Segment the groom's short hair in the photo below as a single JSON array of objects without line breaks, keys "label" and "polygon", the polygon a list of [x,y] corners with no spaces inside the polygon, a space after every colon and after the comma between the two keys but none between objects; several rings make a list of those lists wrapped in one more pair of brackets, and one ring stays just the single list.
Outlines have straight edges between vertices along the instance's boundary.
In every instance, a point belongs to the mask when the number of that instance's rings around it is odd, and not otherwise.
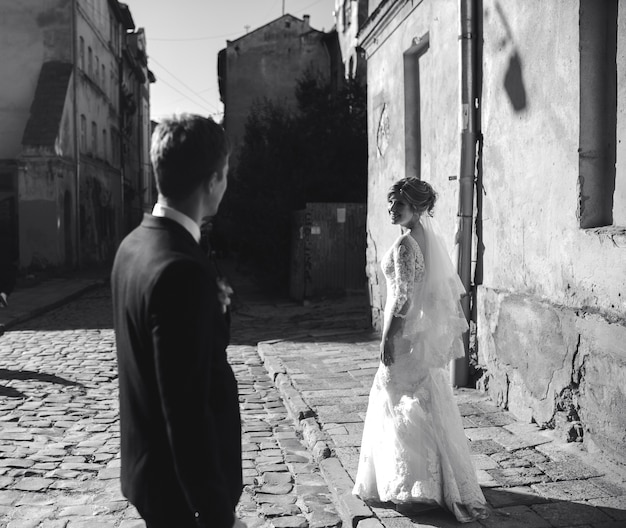
[{"label": "groom's short hair", "polygon": [[180,114],[163,119],[156,127],[153,133],[150,153],[158,192],[167,198],[178,199],[185,198],[195,191],[203,180],[217,171],[218,176],[230,152],[230,143],[223,128],[211,118],[193,114]]}]

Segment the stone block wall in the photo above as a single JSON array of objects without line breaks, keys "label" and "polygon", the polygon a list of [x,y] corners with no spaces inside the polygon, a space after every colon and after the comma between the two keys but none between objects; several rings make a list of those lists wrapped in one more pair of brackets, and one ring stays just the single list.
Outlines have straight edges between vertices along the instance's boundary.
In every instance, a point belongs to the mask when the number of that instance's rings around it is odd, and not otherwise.
[{"label": "stone block wall", "polygon": [[[486,366],[488,372],[482,382],[492,399],[499,405],[507,408],[520,418],[550,427],[567,427],[569,422],[579,421],[585,443],[591,448],[599,448],[617,460],[626,461],[626,395],[623,390],[623,381],[626,377],[626,326],[618,321],[611,321],[597,313],[582,309],[574,309],[550,303],[534,296],[480,288],[478,298],[479,362]],[[564,399],[570,400],[573,410],[562,423],[558,424],[558,412],[566,411],[561,404]]]}]

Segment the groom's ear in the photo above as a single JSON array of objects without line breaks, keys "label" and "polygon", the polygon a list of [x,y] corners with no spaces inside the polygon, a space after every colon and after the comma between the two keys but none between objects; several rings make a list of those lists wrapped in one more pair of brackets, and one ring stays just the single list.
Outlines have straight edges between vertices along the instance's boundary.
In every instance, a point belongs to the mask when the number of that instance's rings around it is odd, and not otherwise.
[{"label": "groom's ear", "polygon": [[224,185],[224,180],[226,180],[229,168],[229,158],[227,155],[218,165],[212,173],[206,178],[205,182],[207,186],[206,190],[210,193],[212,193],[216,185]]},{"label": "groom's ear", "polygon": [[212,192],[216,183],[218,182],[219,178],[218,171],[215,171],[209,175],[204,181],[205,186],[205,190],[209,192]]}]

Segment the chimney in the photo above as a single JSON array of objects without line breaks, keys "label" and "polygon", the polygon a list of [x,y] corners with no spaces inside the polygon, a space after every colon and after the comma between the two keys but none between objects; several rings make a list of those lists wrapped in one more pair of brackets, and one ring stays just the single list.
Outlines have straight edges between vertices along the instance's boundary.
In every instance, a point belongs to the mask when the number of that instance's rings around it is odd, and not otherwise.
[{"label": "chimney", "polygon": [[304,25],[306,29],[309,29],[310,25],[310,15],[306,14],[303,16]]}]

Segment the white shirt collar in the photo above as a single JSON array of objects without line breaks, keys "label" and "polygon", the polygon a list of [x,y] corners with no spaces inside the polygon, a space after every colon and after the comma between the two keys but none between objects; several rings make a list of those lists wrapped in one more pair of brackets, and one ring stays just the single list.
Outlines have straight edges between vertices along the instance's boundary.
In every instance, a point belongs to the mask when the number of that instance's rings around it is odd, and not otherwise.
[{"label": "white shirt collar", "polygon": [[186,229],[199,244],[201,236],[201,230],[197,223],[185,214],[167,205],[156,203],[151,214],[156,217],[163,217],[174,221]]}]

